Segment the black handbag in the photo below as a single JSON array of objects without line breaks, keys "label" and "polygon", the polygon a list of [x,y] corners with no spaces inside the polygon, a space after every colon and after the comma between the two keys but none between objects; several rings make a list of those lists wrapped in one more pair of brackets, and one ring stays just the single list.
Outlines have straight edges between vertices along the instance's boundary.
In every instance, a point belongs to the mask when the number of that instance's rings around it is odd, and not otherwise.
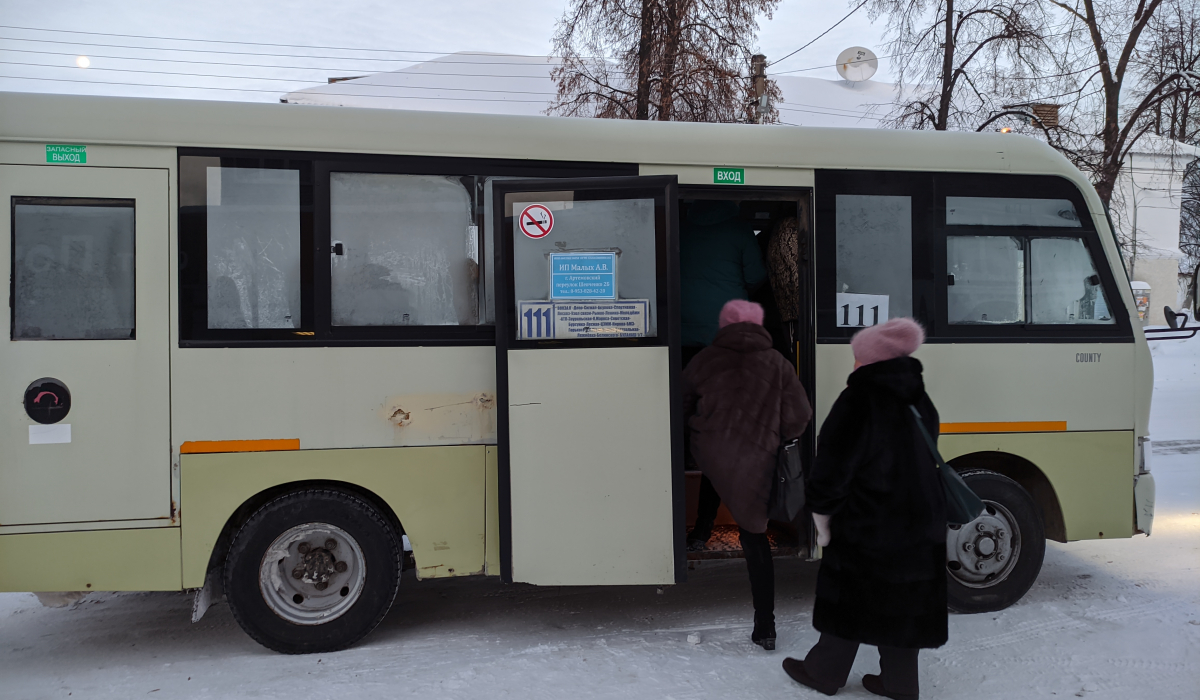
[{"label": "black handbag", "polygon": [[768,506],[768,519],[790,523],[799,515],[805,504],[805,497],[799,440],[794,439],[781,445],[778,452],[776,469]]},{"label": "black handbag", "polygon": [[909,406],[915,418],[917,425],[934,459],[940,475],[946,502],[946,517],[949,524],[964,525],[971,522],[981,515],[985,507],[982,501],[954,469],[944,462],[929,432],[925,426],[918,410],[913,404]]}]

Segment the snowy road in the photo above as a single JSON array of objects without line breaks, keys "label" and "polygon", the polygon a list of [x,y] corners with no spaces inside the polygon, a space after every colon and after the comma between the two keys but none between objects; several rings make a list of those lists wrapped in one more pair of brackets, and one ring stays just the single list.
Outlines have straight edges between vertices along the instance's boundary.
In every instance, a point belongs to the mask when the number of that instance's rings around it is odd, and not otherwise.
[{"label": "snowy road", "polygon": [[[749,643],[751,606],[742,562],[705,563],[689,573],[690,582],[658,593],[652,588],[535,588],[486,580],[404,581],[396,606],[378,630],[355,649],[321,656],[288,657],[265,651],[241,632],[225,606],[215,606],[199,624],[190,624],[191,597],[183,594],[94,594],[70,608],[43,608],[32,594],[0,594],[0,698],[356,698],[677,698],[823,698],[792,683],[778,667],[784,656],[803,654],[817,637],[810,624],[816,564],[777,559],[779,651],[768,653]],[[1157,382],[1153,420],[1158,506],[1153,537],[1049,545],[1042,574],[1030,593],[1014,607],[996,614],[950,617],[950,644],[922,655],[922,697],[987,699],[1075,697],[1196,700],[1200,692],[1200,340],[1162,344],[1155,348]],[[837,697],[870,698],[857,679],[878,669],[875,651],[861,652],[849,685]]]}]

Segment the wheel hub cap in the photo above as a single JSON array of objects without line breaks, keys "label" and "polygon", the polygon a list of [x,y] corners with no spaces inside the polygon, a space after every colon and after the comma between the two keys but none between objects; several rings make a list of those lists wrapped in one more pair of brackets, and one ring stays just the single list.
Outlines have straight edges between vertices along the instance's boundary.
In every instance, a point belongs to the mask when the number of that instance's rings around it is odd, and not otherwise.
[{"label": "wheel hub cap", "polygon": [[316,625],[326,623],[342,615],[352,607],[362,593],[365,581],[366,566],[362,551],[355,539],[341,528],[323,523],[310,523],[291,528],[279,536],[266,551],[260,566],[259,578],[260,590],[267,605],[282,619],[297,625]]},{"label": "wheel hub cap", "polygon": [[947,535],[947,568],[950,574],[963,585],[974,588],[985,588],[1003,581],[1011,572],[1020,554],[1020,538],[1015,519],[1010,512],[999,503],[984,500],[985,510],[974,522],[960,526],[950,526]]}]

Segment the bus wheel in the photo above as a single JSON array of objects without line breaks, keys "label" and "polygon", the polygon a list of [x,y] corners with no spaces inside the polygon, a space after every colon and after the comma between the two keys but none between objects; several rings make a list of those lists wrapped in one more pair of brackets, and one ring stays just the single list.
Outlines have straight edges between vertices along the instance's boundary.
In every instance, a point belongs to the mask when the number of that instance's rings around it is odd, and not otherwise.
[{"label": "bus wheel", "polygon": [[401,568],[401,548],[397,532],[373,506],[348,493],[325,489],[313,489],[286,494],[261,506],[235,534],[226,562],[224,576],[226,596],[235,619],[247,634],[264,646],[276,651],[290,654],[326,652],[344,648],[360,640],[380,623],[396,596]]},{"label": "bus wheel", "polygon": [[1045,552],[1044,524],[1037,505],[1029,494],[1015,481],[995,472],[984,470],[967,470],[960,475],[984,502],[986,510],[974,521],[965,525],[950,525],[947,534],[948,607],[958,613],[994,612],[1006,608],[1020,599],[1029,589],[1040,572]]}]

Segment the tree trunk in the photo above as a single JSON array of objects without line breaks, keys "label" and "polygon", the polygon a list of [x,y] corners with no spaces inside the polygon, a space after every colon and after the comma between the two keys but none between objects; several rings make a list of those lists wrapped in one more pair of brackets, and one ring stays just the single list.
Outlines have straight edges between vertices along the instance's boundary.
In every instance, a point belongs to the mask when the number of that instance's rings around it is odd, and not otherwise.
[{"label": "tree trunk", "polygon": [[663,70],[660,80],[660,98],[658,119],[662,121],[670,121],[672,116],[675,81],[675,70],[680,44],[680,17],[686,14],[686,10],[681,12],[680,4],[688,0],[667,0],[666,5],[666,15],[664,23],[665,34]]},{"label": "tree trunk", "polygon": [[649,120],[651,55],[653,32],[653,0],[642,0],[641,11],[640,35],[638,49],[638,62],[635,107],[635,120]]},{"label": "tree trunk", "polygon": [[954,34],[954,0],[946,0],[945,39],[943,53],[942,86],[937,115],[937,119],[934,126],[936,130],[948,130],[948,117],[953,89]]}]

